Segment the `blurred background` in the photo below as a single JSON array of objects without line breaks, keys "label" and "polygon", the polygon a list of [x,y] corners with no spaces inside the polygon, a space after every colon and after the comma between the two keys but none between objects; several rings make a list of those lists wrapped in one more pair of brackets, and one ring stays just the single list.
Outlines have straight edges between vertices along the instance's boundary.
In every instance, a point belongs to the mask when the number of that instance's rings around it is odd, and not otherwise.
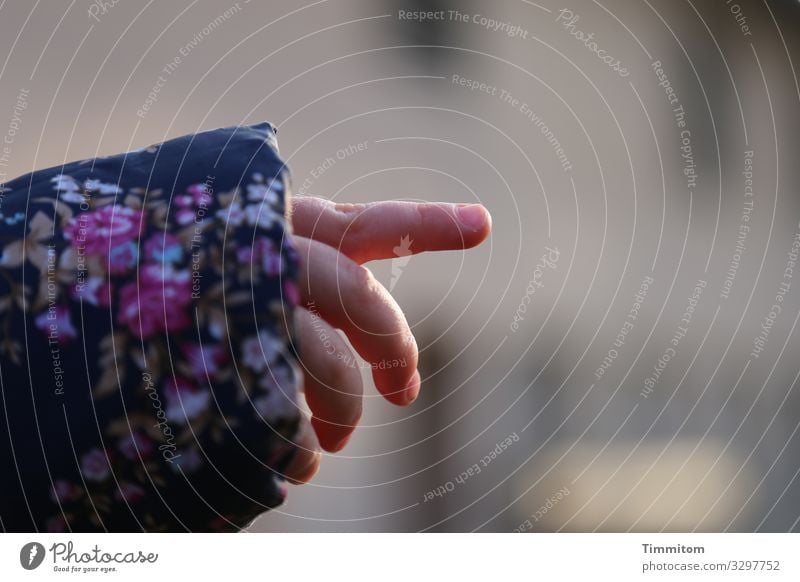
[{"label": "blurred background", "polygon": [[286,505],[257,519],[251,531],[800,531],[800,401],[797,322],[800,306],[798,159],[800,91],[794,66],[800,57],[798,2],[577,0],[567,8],[549,0],[445,1],[324,0],[309,2],[74,0],[57,4],[14,0],[0,3],[0,132],[4,132],[0,180],[66,161],[128,150],[198,130],[269,120],[278,126],[280,151],[291,167],[295,192],[343,201],[402,199],[482,202],[494,217],[490,242],[470,252],[421,255],[369,266],[403,306],[422,350],[423,396],[409,409],[397,409],[378,398],[369,380],[363,421],[345,452],[326,456],[313,484],[291,490]]}]

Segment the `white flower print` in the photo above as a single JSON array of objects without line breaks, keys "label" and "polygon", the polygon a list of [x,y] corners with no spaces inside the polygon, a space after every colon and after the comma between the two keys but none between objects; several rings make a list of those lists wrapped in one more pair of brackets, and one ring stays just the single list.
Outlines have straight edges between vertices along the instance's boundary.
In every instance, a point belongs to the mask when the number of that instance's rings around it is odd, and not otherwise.
[{"label": "white flower print", "polygon": [[267,229],[271,227],[276,222],[278,222],[283,218],[271,208],[269,206],[257,204],[245,206],[244,210],[248,225],[257,226]]},{"label": "white flower print", "polygon": [[123,191],[115,184],[102,182],[97,179],[87,179],[84,183],[84,188],[88,191],[92,192],[96,191],[103,195],[120,193]]},{"label": "white flower print", "polygon": [[242,343],[243,356],[242,361],[256,373],[261,373],[267,370],[268,366],[273,363],[285,347],[283,341],[262,329],[257,336],[252,336],[246,339]]}]

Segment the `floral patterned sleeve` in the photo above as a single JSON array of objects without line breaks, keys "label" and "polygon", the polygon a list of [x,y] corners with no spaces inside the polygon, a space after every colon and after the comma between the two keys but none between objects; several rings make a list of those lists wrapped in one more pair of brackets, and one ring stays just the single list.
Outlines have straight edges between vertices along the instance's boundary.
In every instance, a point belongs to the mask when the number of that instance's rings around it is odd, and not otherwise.
[{"label": "floral patterned sleeve", "polygon": [[286,494],[282,473],[293,455],[300,414],[296,405],[297,369],[291,346],[293,309],[297,301],[296,257],[286,237],[287,172],[277,153],[274,126],[264,123],[193,134],[125,154],[80,161],[24,175],[2,186],[0,197],[0,531],[235,531],[245,526],[259,514],[281,503]]}]

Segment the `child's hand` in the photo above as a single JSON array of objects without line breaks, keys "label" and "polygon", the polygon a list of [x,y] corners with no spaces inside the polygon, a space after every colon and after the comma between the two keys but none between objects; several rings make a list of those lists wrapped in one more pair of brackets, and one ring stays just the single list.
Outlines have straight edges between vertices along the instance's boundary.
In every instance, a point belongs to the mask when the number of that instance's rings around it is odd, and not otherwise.
[{"label": "child's hand", "polygon": [[[320,463],[320,447],[334,453],[345,446],[361,415],[363,390],[360,372],[350,348],[334,330],[341,329],[362,358],[372,364],[384,363],[383,367],[373,371],[374,384],[388,401],[405,406],[415,400],[420,390],[420,376],[417,370],[418,348],[403,313],[389,293],[362,264],[375,259],[390,259],[426,251],[467,249],[479,244],[489,235],[492,217],[481,205],[435,203],[383,202],[368,204],[337,204],[320,198],[298,197],[293,200],[291,218],[294,230],[293,238],[300,257],[300,303],[296,323],[304,377],[305,396],[313,415],[310,424],[304,419],[300,433],[298,453],[287,470],[287,478],[297,482],[307,482],[315,475]],[[412,242],[409,249],[400,243],[405,237]],[[405,361],[406,366],[392,366],[391,361]]]}]

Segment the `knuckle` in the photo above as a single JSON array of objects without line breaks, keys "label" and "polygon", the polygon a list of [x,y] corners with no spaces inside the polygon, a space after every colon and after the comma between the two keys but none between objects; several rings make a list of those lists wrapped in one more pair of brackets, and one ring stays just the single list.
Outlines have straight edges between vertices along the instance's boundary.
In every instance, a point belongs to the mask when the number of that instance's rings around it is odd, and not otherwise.
[{"label": "knuckle", "polygon": [[[328,389],[338,393],[344,393],[348,394],[352,392],[352,388],[356,381],[360,381],[360,376],[356,378],[357,371],[346,363],[339,360],[331,361],[327,376],[328,378]],[[341,346],[338,348],[341,350]]]},{"label": "knuckle", "polygon": [[352,219],[356,217],[367,208],[367,205],[362,203],[334,203],[334,210],[339,214],[343,216],[343,218]]},{"label": "knuckle", "polygon": [[366,267],[359,265],[353,265],[351,271],[350,275],[352,279],[354,298],[357,303],[359,308],[363,306],[369,306],[375,303],[378,295],[379,283],[371,271]]},{"label": "knuckle", "polygon": [[335,205],[339,221],[339,240],[335,242],[337,247],[342,249],[346,254],[358,253],[362,244],[366,243],[366,239],[369,235],[369,221],[365,219],[359,219],[367,208],[366,204],[357,204],[344,203]]}]

